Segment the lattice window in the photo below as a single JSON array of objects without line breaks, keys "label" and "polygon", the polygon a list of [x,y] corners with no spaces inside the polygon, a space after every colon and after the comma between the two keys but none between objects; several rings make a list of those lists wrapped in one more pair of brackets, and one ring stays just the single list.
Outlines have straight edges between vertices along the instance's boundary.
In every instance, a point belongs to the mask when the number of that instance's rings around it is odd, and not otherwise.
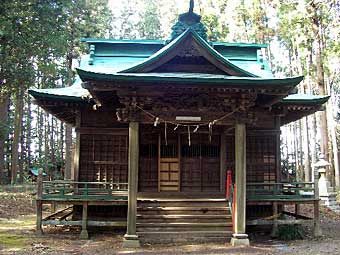
[{"label": "lattice window", "polygon": [[80,156],[79,179],[81,181],[92,181],[115,182],[128,182],[128,135],[99,134],[80,134]]},{"label": "lattice window", "polygon": [[181,139],[186,144],[182,144],[181,149],[181,190],[184,191],[219,191],[220,187],[220,136],[213,136],[210,143],[208,135],[204,134],[199,134],[192,137],[192,143],[190,147],[187,143],[187,139]]},{"label": "lattice window", "polygon": [[139,169],[138,188],[140,192],[145,192],[149,191],[149,192],[158,190],[158,134],[145,134],[141,129],[141,135],[139,151],[140,151],[139,165]]}]

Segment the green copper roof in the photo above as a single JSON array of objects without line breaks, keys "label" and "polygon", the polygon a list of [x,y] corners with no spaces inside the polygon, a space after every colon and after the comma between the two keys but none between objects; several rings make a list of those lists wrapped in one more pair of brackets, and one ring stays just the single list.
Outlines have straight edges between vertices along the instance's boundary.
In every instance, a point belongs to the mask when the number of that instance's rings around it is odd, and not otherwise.
[{"label": "green copper roof", "polygon": [[292,94],[283,99],[282,102],[284,104],[323,104],[327,102],[330,97],[331,96],[324,96],[305,94]]},{"label": "green copper roof", "polygon": [[85,42],[90,44],[95,43],[115,44],[142,44],[161,45],[165,45],[165,41],[163,40],[136,40],[118,39],[120,40],[115,39],[111,39],[95,38],[81,38],[81,42]]},{"label": "green copper roof", "polygon": [[224,57],[220,53],[215,50],[204,40],[193,30],[190,28],[183,33],[166,46],[150,57],[144,61],[136,65],[120,72],[125,73],[136,72],[140,69],[151,65],[155,63],[168,54],[184,41],[186,38],[191,37],[200,45],[205,49],[219,61],[223,64],[241,73],[245,76],[252,77],[258,77],[258,75],[249,72],[245,70],[234,64]]},{"label": "green copper roof", "polygon": [[40,98],[56,100],[61,100],[77,102],[83,101],[84,98],[89,95],[89,92],[85,89],[82,88],[81,84],[81,80],[78,78],[72,86],[63,88],[47,89],[30,89],[28,92],[29,94],[38,99]]},{"label": "green copper roof", "polygon": [[262,85],[264,86],[269,85],[282,85],[295,86],[301,82],[303,78],[302,76],[297,77],[285,78],[273,78],[267,79],[256,77],[243,77],[224,75],[207,74],[197,73],[97,73],[80,69],[77,69],[78,74],[83,81],[89,81],[93,80],[104,81],[122,81],[127,82],[132,81],[145,83],[150,82],[165,83],[172,82],[176,83],[207,84],[234,85],[241,85],[245,86]]}]

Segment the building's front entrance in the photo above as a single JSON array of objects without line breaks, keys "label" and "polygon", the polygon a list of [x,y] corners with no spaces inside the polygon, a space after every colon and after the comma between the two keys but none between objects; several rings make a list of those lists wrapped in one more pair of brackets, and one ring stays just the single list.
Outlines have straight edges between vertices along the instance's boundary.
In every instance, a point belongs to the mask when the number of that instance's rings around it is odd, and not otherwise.
[{"label": "building's front entrance", "polygon": [[220,135],[214,135],[210,137],[207,133],[197,133],[191,134],[190,141],[187,134],[183,132],[182,133],[168,132],[166,139],[163,133],[153,133],[145,134],[141,129],[140,150],[139,175],[139,192],[180,193],[192,194],[209,193],[213,194],[221,192],[221,183],[220,150]]}]

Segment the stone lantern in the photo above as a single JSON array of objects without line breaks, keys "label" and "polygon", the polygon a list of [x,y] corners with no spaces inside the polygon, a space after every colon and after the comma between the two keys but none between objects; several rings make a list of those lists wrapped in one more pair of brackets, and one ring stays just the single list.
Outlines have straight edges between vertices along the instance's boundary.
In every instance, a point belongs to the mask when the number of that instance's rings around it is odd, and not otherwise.
[{"label": "stone lantern", "polygon": [[[320,199],[323,204],[330,207],[335,206],[337,206],[336,198],[336,194],[333,187],[331,187],[331,185],[326,176],[327,169],[331,164],[325,160],[323,155],[322,155],[317,163],[314,164],[315,172],[315,184],[316,190],[318,187],[318,194]],[[319,174],[320,178],[318,179]]]}]

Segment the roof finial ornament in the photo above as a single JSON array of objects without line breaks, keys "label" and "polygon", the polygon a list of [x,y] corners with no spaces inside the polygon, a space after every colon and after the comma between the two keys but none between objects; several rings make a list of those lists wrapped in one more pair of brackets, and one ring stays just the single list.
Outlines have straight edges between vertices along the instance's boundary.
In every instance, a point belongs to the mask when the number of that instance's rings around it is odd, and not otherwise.
[{"label": "roof finial ornament", "polygon": [[190,0],[190,4],[189,11],[191,13],[193,13],[194,7],[194,0]]}]

